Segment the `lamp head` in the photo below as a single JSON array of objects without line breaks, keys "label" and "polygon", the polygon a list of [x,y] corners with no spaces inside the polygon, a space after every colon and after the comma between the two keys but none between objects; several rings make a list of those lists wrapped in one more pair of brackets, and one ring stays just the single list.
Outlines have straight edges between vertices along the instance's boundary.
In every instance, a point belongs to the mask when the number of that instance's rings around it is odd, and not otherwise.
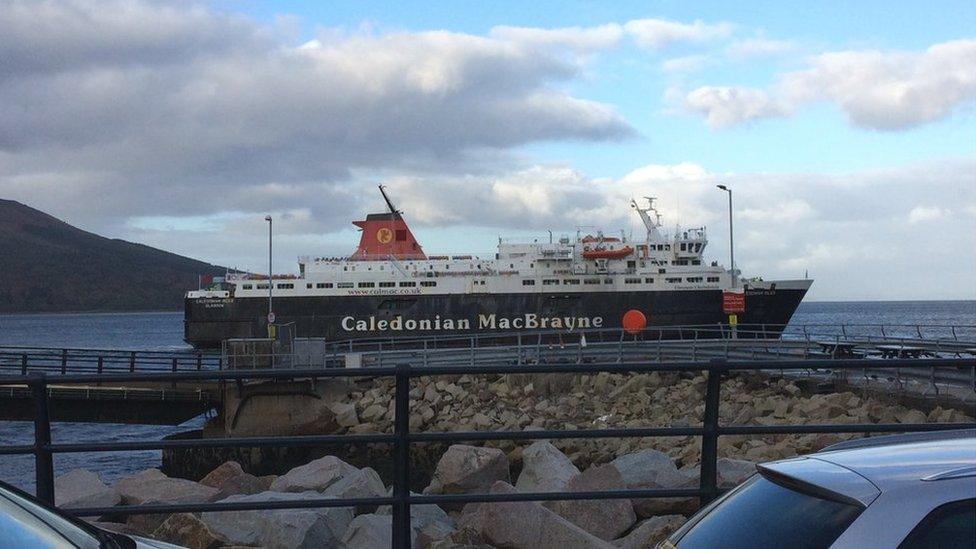
[{"label": "lamp head", "polygon": [[715,186],[718,186],[716,187],[722,190],[726,191],[730,190],[725,186],[726,185],[720,184]]},{"label": "lamp head", "polygon": [[272,221],[272,217],[270,215],[266,215],[264,219],[267,221],[271,222]]}]

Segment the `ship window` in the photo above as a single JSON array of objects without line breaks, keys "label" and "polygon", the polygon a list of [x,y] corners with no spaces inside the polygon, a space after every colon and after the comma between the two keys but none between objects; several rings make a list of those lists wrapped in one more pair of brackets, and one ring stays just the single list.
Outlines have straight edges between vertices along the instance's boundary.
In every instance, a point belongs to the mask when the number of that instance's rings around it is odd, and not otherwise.
[{"label": "ship window", "polygon": [[604,283],[607,284],[613,284],[613,279],[609,278],[605,279],[604,278]]},{"label": "ship window", "polygon": [[654,281],[654,279],[652,278],[645,278],[644,281],[648,284],[652,284]]},{"label": "ship window", "polygon": [[330,288],[334,285],[331,283],[317,283],[315,288],[321,289],[326,288]]},{"label": "ship window", "polygon": [[253,288],[253,285],[251,284],[244,284],[242,287],[242,289],[247,290],[249,290]]},{"label": "ship window", "polygon": [[294,288],[294,284],[288,283],[279,283],[275,286],[279,289],[292,289]]},{"label": "ship window", "polygon": [[692,265],[700,265],[701,263],[701,261],[699,260],[692,260]]},{"label": "ship window", "polygon": [[627,267],[631,269],[636,268],[636,261],[635,261],[632,260],[627,262]]},{"label": "ship window", "polygon": [[565,281],[564,279],[564,284],[571,285],[579,285],[581,280],[577,279],[566,279]]},{"label": "ship window", "polygon": [[543,285],[557,285],[559,284],[559,280],[557,279],[544,279],[543,281]]},{"label": "ship window", "polygon": [[672,250],[671,249],[671,245],[670,244],[666,244],[665,246],[665,250],[668,251]]},{"label": "ship window", "polygon": [[337,283],[337,288],[351,288],[354,286],[353,283],[349,282],[339,282],[341,283]]},{"label": "ship window", "polygon": [[680,250],[682,251],[686,251],[686,243],[682,242],[680,245]]},{"label": "ship window", "polygon": [[703,281],[702,277],[688,277],[685,281],[692,283],[699,283]]},{"label": "ship window", "polygon": [[433,287],[437,285],[436,281],[421,281],[421,286],[428,287]]},{"label": "ship window", "polygon": [[379,287],[395,287],[396,283],[394,282],[380,282],[379,285]]},{"label": "ship window", "polygon": [[679,283],[683,280],[679,277],[674,277],[676,278],[666,278],[666,282],[671,283]]},{"label": "ship window", "polygon": [[719,282],[719,277],[708,277],[706,282],[715,283]]},{"label": "ship window", "polygon": [[403,241],[407,240],[407,237],[406,230],[402,229],[397,229],[395,232],[395,240],[398,241]]},{"label": "ship window", "polygon": [[659,268],[658,271],[659,274],[663,274],[666,273],[666,269],[664,268]]},{"label": "ship window", "polygon": [[375,283],[371,282],[362,282],[358,283],[358,288],[371,288],[375,286]]},{"label": "ship window", "polygon": [[313,287],[312,283],[306,283],[306,288],[309,289]]},{"label": "ship window", "polygon": [[348,271],[348,266],[343,266],[343,270],[345,271]]},{"label": "ship window", "polygon": [[626,278],[624,283],[631,284],[638,284],[642,281],[641,280],[640,278]]},{"label": "ship window", "polygon": [[522,285],[525,286],[531,286],[535,285],[535,280],[531,279],[523,279],[522,281]]},{"label": "ship window", "polygon": [[601,280],[597,279],[584,279],[584,284],[589,285],[599,284]]},{"label": "ship window", "polygon": [[401,287],[414,287],[416,286],[416,282],[410,281],[406,281],[408,282],[400,282],[399,285]]},{"label": "ship window", "polygon": [[266,284],[258,284],[257,287],[257,289],[268,289],[270,285]]}]

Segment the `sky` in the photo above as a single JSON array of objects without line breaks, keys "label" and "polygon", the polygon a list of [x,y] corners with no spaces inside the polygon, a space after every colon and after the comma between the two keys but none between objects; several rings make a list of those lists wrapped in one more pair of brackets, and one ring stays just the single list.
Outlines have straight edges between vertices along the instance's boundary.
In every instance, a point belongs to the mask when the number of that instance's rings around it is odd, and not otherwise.
[{"label": "sky", "polygon": [[976,3],[970,2],[397,2],[62,0],[30,2],[0,0],[0,197],[18,200],[92,232],[145,244],[229,267],[266,271],[267,213],[275,216],[275,271],[296,272],[298,255],[341,256],[352,253],[359,238],[351,222],[384,207],[375,186],[385,184],[428,253],[493,253],[499,237],[530,238],[597,230],[641,233],[629,199],[655,195],[667,228],[706,226],[710,237],[706,256],[728,263],[727,196],[715,184],[733,188],[736,264],[746,277],[815,279],[809,300],[976,299]]}]

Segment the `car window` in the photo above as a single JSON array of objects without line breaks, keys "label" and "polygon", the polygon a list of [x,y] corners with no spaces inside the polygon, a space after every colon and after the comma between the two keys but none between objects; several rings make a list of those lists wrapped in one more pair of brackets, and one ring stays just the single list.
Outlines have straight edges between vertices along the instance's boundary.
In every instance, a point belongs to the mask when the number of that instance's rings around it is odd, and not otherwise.
[{"label": "car window", "polygon": [[899,549],[946,549],[961,548],[970,549],[976,546],[976,499],[969,499],[945,504],[935,509],[920,522],[899,546]]},{"label": "car window", "polygon": [[827,547],[843,533],[862,511],[861,507],[821,498],[781,486],[757,474],[718,502],[704,509],[691,519],[687,525],[676,532],[664,546],[688,549],[721,547],[730,549],[743,548],[781,548],[798,549]]}]

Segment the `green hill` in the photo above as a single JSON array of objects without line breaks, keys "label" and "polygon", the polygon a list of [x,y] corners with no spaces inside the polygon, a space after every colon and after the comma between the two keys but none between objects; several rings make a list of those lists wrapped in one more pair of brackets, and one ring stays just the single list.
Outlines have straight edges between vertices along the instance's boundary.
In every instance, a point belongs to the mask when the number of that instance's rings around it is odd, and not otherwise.
[{"label": "green hill", "polygon": [[185,290],[197,288],[198,274],[224,274],[223,268],[146,246],[116,239],[109,239],[78,229],[51,216],[15,201],[0,200],[0,312],[114,311],[133,310],[181,310]]}]

